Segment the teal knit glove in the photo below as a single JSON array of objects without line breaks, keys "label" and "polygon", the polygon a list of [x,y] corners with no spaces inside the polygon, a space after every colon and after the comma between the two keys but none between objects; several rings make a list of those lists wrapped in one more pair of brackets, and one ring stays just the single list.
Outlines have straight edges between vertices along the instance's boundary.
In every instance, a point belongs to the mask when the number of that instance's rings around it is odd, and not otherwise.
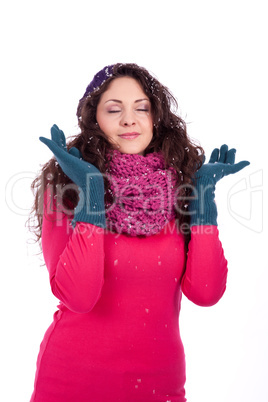
[{"label": "teal knit glove", "polygon": [[105,227],[104,187],[103,177],[99,170],[94,166],[86,161],[82,160],[80,152],[77,148],[72,148],[67,152],[65,134],[54,124],[51,129],[51,140],[40,136],[40,141],[44,143],[52,151],[65,174],[79,187],[79,201],[74,213],[73,226],[80,221],[89,223],[101,227]]},{"label": "teal knit glove", "polygon": [[189,212],[191,216],[190,221],[190,226],[199,225],[217,225],[217,209],[214,198],[215,198],[215,186],[218,181],[225,176],[236,173],[248,165],[249,165],[249,161],[242,161],[235,164],[235,156],[236,150],[232,149],[228,150],[228,145],[222,145],[220,149],[215,148],[212,153],[209,161],[207,164],[203,164],[199,170],[195,174],[194,187],[192,195],[194,197],[189,204]]}]

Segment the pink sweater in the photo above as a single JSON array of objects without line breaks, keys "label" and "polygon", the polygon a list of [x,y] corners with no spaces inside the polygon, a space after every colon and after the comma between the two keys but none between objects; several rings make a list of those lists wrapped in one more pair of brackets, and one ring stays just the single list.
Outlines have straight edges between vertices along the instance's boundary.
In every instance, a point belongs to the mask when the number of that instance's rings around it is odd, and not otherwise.
[{"label": "pink sweater", "polygon": [[44,336],[37,362],[35,386],[31,402],[138,402],[162,401],[185,402],[185,358],[179,330],[179,316],[182,291],[188,299],[201,306],[211,306],[221,298],[226,287],[227,267],[216,226],[193,227],[189,250],[186,256],[183,236],[176,231],[175,221],[170,222],[159,234],[144,238],[113,234],[90,224],[78,223],[73,231],[69,219],[64,213],[55,212],[51,217],[44,217],[42,238],[44,258],[48,269],[52,292],[60,301],[59,309],[54,315],[54,320]]}]

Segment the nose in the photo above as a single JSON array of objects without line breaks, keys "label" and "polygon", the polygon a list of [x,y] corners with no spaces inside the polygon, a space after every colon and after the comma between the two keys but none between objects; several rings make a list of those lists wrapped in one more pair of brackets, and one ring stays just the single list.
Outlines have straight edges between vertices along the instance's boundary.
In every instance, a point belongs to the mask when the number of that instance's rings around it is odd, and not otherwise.
[{"label": "nose", "polygon": [[135,115],[134,115],[133,111],[129,110],[126,110],[123,114],[121,120],[121,125],[126,126],[124,127],[129,127],[135,125],[136,123]]}]

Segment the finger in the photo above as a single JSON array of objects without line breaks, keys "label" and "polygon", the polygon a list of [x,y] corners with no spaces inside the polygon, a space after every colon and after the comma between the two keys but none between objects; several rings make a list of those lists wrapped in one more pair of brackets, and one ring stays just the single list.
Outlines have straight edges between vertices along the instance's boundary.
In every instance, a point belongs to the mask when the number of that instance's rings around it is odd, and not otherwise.
[{"label": "finger", "polygon": [[248,161],[242,161],[238,163],[233,165],[233,167],[232,165],[233,169],[232,173],[235,173],[241,170],[250,164],[250,162]]},{"label": "finger", "polygon": [[236,149],[233,148],[227,152],[226,161],[227,164],[229,164],[233,165],[235,161]]},{"label": "finger", "polygon": [[66,141],[65,136],[62,130],[59,129],[57,125],[54,124],[51,128],[51,138],[55,143],[61,147],[65,148],[66,150]]},{"label": "finger", "polygon": [[236,164],[230,165],[232,164],[226,165],[225,166],[224,170],[225,174],[224,175],[226,176],[230,174],[234,174],[238,172],[250,164],[250,162],[246,161],[242,161]]},{"label": "finger", "polygon": [[216,148],[212,151],[210,158],[209,163],[214,163],[218,161],[219,154],[219,150],[220,149]]},{"label": "finger", "polygon": [[60,135],[58,126],[54,125],[51,128],[51,137],[52,141],[53,141],[59,145],[60,145]]},{"label": "finger", "polygon": [[61,130],[59,130],[59,134],[62,147],[66,150],[67,150],[66,141],[66,139],[63,131]]},{"label": "finger", "polygon": [[53,152],[52,149],[52,144],[54,144],[53,140],[48,139],[44,137],[39,137],[39,140],[43,143]]},{"label": "finger", "polygon": [[61,149],[58,145],[53,139],[51,140],[47,138],[43,137],[39,137],[39,140],[43,143],[54,153],[55,153],[57,149]]},{"label": "finger", "polygon": [[56,140],[59,135],[59,131],[60,131],[57,125],[55,123],[51,128],[51,138],[54,142]]},{"label": "finger", "polygon": [[82,154],[81,153],[76,147],[72,147],[71,149],[70,147],[69,154],[70,154],[80,159],[82,158]]},{"label": "finger", "polygon": [[68,153],[64,150],[63,150],[62,146],[57,144],[55,141],[48,139],[44,137],[39,137],[39,140],[47,146],[53,153],[59,162],[59,158],[62,160],[67,160],[68,158]]},{"label": "finger", "polygon": [[228,146],[225,144],[221,146],[220,149],[220,154],[218,162],[222,163],[226,163],[226,159],[228,150]]},{"label": "finger", "polygon": [[55,131],[55,134],[58,130],[59,132],[59,128],[55,123],[51,128],[51,135],[53,130],[53,134]]},{"label": "finger", "polygon": [[46,145],[49,146],[49,143],[52,141],[44,137],[39,137],[39,140]]}]

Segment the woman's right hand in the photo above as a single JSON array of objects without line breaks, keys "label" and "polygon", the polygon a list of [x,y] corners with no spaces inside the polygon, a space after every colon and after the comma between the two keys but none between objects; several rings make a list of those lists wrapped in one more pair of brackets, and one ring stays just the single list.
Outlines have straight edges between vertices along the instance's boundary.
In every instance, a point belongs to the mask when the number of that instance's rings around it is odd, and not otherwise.
[{"label": "woman's right hand", "polygon": [[53,125],[51,129],[51,140],[43,137],[39,138],[41,142],[48,146],[55,156],[64,173],[79,187],[79,202],[75,210],[73,224],[80,221],[90,223],[103,228],[105,227],[104,187],[104,183],[102,174],[96,167],[82,159],[80,152],[77,148],[71,148],[68,152],[66,145],[66,140],[63,131],[58,128],[57,125]]}]

